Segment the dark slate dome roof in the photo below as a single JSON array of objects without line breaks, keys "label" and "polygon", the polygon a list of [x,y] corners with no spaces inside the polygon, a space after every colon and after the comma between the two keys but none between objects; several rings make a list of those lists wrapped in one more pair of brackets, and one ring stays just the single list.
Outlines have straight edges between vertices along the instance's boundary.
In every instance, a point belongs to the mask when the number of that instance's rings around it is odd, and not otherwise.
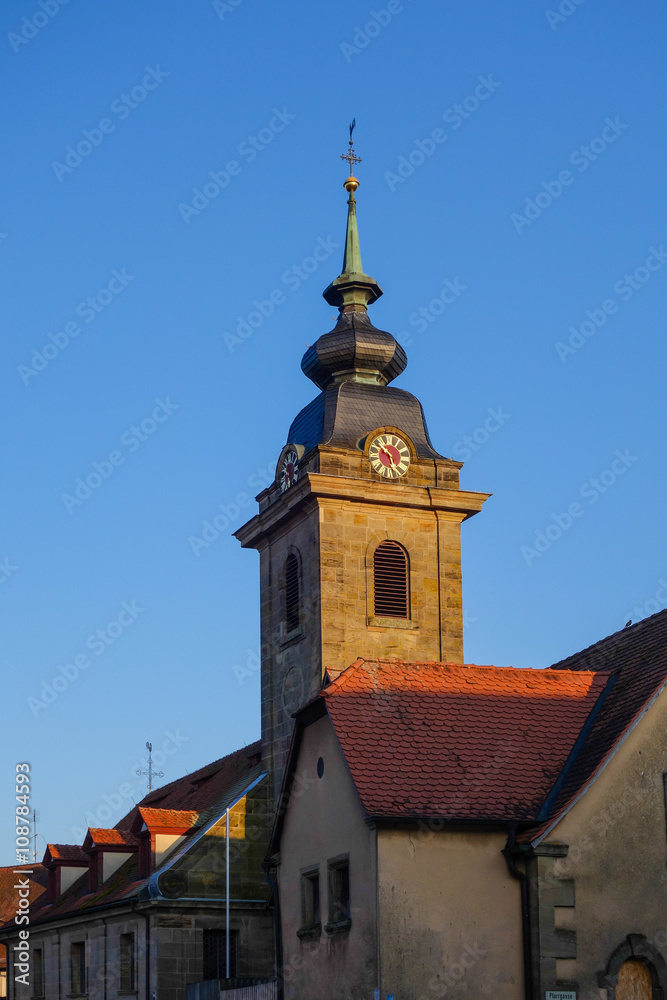
[{"label": "dark slate dome roof", "polygon": [[302,370],[319,388],[324,389],[333,382],[341,382],[349,378],[355,381],[384,386],[401,374],[407,365],[407,358],[403,349],[391,334],[374,327],[365,311],[342,312],[334,330],[320,337],[304,354],[301,364]]},{"label": "dark slate dome roof", "polygon": [[288,442],[304,446],[306,453],[319,444],[351,448],[359,447],[362,439],[376,427],[395,426],[404,431],[412,440],[419,458],[431,459],[443,457],[434,449],[429,437],[422,407],[418,399],[405,390],[349,380],[338,384],[331,384],[300,412],[292,423],[288,435]]}]

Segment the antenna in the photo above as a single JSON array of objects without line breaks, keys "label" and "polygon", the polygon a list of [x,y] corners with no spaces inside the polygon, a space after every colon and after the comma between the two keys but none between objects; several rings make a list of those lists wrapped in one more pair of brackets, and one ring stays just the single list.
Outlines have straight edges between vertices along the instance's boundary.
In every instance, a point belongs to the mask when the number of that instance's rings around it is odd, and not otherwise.
[{"label": "antenna", "polygon": [[37,821],[41,818],[39,810],[33,809],[33,839],[34,845],[32,854],[33,856],[33,864],[37,863],[37,841],[38,837],[37,828]]},{"label": "antenna", "polygon": [[151,742],[146,742],[146,747],[149,751],[148,762],[147,760],[148,766],[147,770],[137,769],[136,774],[139,776],[148,776],[148,788],[149,792],[152,791],[153,785],[153,778],[160,778],[164,776],[164,772],[153,770],[153,761],[151,755],[153,747]]}]

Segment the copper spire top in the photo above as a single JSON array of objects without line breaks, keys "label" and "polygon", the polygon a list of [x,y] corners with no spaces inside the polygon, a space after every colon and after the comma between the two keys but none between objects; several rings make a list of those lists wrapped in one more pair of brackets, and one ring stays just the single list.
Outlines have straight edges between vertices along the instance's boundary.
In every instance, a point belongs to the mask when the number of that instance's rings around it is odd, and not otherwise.
[{"label": "copper spire top", "polygon": [[343,265],[341,274],[325,289],[323,296],[328,303],[339,307],[340,311],[366,311],[368,305],[381,296],[382,290],[374,279],[364,273],[361,259],[356,212],[356,201],[354,193],[359,186],[359,182],[352,172],[354,164],[362,162],[360,157],[355,156],[353,134],[356,123],[356,119],[349,125],[349,151],[345,154],[341,154],[341,158],[350,164],[350,173],[343,184],[348,193],[348,212]]}]

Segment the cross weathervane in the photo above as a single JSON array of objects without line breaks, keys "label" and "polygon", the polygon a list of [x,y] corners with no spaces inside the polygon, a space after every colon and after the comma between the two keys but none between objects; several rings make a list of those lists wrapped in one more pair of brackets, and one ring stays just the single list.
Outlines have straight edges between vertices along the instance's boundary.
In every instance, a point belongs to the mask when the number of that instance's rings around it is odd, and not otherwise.
[{"label": "cross weathervane", "polygon": [[140,776],[144,775],[148,777],[148,788],[149,792],[152,791],[152,783],[154,777],[160,778],[164,776],[164,772],[160,771],[153,771],[153,763],[151,755],[152,751],[152,745],[150,742],[146,742],[146,747],[149,751],[148,762],[148,769],[146,770],[137,769],[136,774]]},{"label": "cross weathervane", "polygon": [[363,160],[355,155],[353,145],[353,134],[356,124],[356,119],[353,120],[349,127],[350,138],[349,139],[349,151],[345,154],[341,154],[341,158],[349,163],[350,167],[350,176],[353,176],[353,164],[361,162]]}]

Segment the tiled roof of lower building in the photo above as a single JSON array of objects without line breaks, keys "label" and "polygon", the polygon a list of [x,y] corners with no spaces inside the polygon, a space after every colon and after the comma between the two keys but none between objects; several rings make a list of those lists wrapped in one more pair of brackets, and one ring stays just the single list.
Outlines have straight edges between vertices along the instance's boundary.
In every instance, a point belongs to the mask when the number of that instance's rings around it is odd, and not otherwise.
[{"label": "tiled roof of lower building", "polygon": [[540,830],[528,835],[523,839],[540,839],[553,825],[557,818],[568,809],[606,764],[664,687],[667,680],[667,609],[636,624],[627,627],[553,665],[549,673],[604,671],[613,670],[616,676],[615,684],[591,728],[549,811],[548,819]]},{"label": "tiled roof of lower building", "polygon": [[88,863],[88,857],[85,853],[80,845],[47,844],[47,850],[50,855],[51,859],[56,860],[84,862]]},{"label": "tiled roof of lower building", "polygon": [[124,830],[101,828],[89,828],[88,835],[95,846],[104,846],[133,847],[137,846],[137,839],[128,831]]},{"label": "tiled roof of lower building", "polygon": [[199,813],[193,810],[182,810],[155,808],[140,806],[139,809],[140,816],[148,829],[171,828],[188,828],[194,825],[197,820]]},{"label": "tiled roof of lower building", "polygon": [[440,817],[459,821],[535,821],[549,792],[575,751],[579,737],[610,681],[609,672],[537,670],[486,666],[358,660],[321,693],[367,815],[388,818]]},{"label": "tiled roof of lower building", "polygon": [[[140,809],[152,817],[170,817],[169,826],[182,826],[184,817],[188,817],[188,837],[199,829],[227,798],[252,781],[260,769],[257,762],[261,752],[261,743],[257,741],[151,792],[112,829],[95,828],[89,831],[95,844],[123,847],[136,845],[137,839],[132,833],[132,825],[140,816]],[[94,891],[90,892],[88,868],[54,903],[49,903],[43,888],[31,908],[31,922],[66,916],[98,906],[112,904],[134,896],[147,884],[148,878],[139,878],[139,859],[136,852]],[[13,919],[11,882],[0,875],[0,926]],[[49,854],[54,847],[70,860],[88,861],[88,855],[77,845],[49,845]],[[29,866],[43,874],[43,884],[46,885],[48,873],[41,865]],[[11,872],[15,869],[0,869],[0,873]],[[178,823],[170,822],[178,816]]]},{"label": "tiled roof of lower building", "polygon": [[29,879],[29,902],[32,909],[45,891],[48,880],[48,871],[40,864],[30,864],[4,867],[0,868],[0,925],[13,920],[18,907],[18,893],[14,886],[21,880]]}]

